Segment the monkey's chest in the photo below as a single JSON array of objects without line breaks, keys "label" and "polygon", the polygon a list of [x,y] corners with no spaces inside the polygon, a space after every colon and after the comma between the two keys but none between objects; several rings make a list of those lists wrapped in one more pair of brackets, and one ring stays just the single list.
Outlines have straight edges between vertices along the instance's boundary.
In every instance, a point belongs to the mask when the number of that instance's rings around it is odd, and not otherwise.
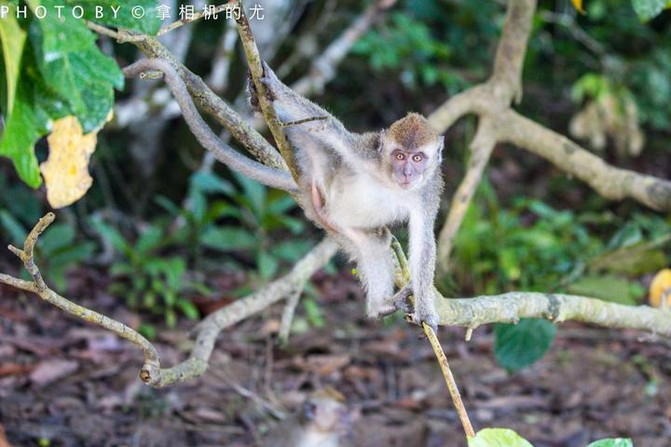
[{"label": "monkey's chest", "polygon": [[326,198],[326,207],[329,218],[337,226],[344,226],[354,228],[374,228],[400,221],[408,220],[408,205],[411,197],[402,191],[384,187],[374,178],[359,176],[359,178],[353,177],[346,177],[333,183]]}]

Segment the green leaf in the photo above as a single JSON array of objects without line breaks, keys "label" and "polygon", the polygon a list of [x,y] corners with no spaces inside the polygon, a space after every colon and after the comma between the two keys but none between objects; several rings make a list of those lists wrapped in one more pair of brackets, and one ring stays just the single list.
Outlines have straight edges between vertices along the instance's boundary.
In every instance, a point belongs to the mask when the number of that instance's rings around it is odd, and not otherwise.
[{"label": "green leaf", "polygon": [[635,305],[637,299],[643,296],[645,292],[639,284],[617,276],[611,275],[598,276],[596,275],[590,275],[582,278],[568,287],[568,292],[572,294],[598,298],[607,301],[628,305]]},{"label": "green leaf", "polygon": [[586,447],[633,447],[634,445],[631,439],[627,438],[609,438],[607,439],[598,440],[591,443]]},{"label": "green leaf", "polygon": [[667,0],[632,0],[632,5],[634,10],[638,16],[641,21],[645,22],[650,20],[660,14],[667,6]]},{"label": "green leaf", "polygon": [[159,247],[163,239],[163,229],[158,225],[151,225],[144,231],[143,231],[135,245],[135,247],[139,254],[146,254]]},{"label": "green leaf", "polygon": [[39,115],[33,107],[33,94],[29,82],[25,79],[20,79],[18,89],[13,108],[7,115],[0,142],[0,155],[6,156],[12,159],[15,168],[20,178],[31,187],[36,188],[41,184],[41,179],[38,164],[33,150],[35,141],[46,133],[46,120],[44,116]]},{"label": "green leaf", "polygon": [[4,69],[3,78],[3,85],[6,89],[6,104],[4,104],[4,111],[12,110],[14,103],[21,63],[21,58],[27,34],[19,26],[14,5],[8,5],[9,11],[5,17],[0,20],[0,39],[2,46],[2,50]]},{"label": "green leaf", "polygon": [[242,228],[228,227],[219,227],[217,228],[210,228],[201,235],[200,242],[206,246],[213,249],[225,251],[250,249],[257,245],[257,241],[253,234]]},{"label": "green leaf", "polygon": [[21,224],[18,220],[15,219],[11,214],[4,210],[0,210],[0,223],[6,230],[10,234],[11,242],[17,246],[20,246],[23,242],[28,232]]},{"label": "green leaf", "polygon": [[257,265],[260,275],[262,279],[267,280],[271,278],[277,271],[279,266],[277,259],[268,253],[264,251],[259,251],[257,258]]},{"label": "green leaf", "polygon": [[[135,0],[132,2],[116,0],[75,0],[71,4],[84,6],[84,18],[88,20],[106,25],[153,35],[157,33],[161,25],[161,21],[158,16],[156,9],[156,0]],[[133,15],[133,8],[143,8],[134,10],[144,12],[144,16],[136,19]],[[96,7],[103,7],[97,10]]]},{"label": "green leaf", "polygon": [[197,308],[191,301],[184,299],[180,299],[176,302],[178,306],[187,317],[194,320],[199,318],[199,312]]},{"label": "green leaf", "polygon": [[475,437],[468,437],[468,447],[533,447],[533,445],[519,435],[513,430],[505,428],[486,428],[477,432]]},{"label": "green leaf", "polygon": [[236,191],[231,183],[223,179],[214,173],[210,172],[198,172],[192,176],[190,180],[192,187],[206,193],[213,193],[234,194]]},{"label": "green leaf", "polygon": [[75,237],[75,230],[73,226],[66,224],[57,224],[51,226],[41,237],[39,243],[40,248],[45,255],[53,254],[58,250],[72,243]]},{"label": "green leaf", "polygon": [[532,364],[543,356],[552,344],[556,331],[556,326],[544,319],[523,319],[517,324],[497,324],[495,330],[496,337],[495,346],[495,356],[500,365],[512,371],[517,371]]}]

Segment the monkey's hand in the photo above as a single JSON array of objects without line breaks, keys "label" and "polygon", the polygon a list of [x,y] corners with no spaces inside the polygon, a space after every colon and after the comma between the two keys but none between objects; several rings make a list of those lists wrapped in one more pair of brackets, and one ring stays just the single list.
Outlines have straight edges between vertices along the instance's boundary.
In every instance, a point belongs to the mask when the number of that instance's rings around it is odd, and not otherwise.
[{"label": "monkey's hand", "polygon": [[[417,305],[418,300],[414,296],[414,292],[411,284],[409,283],[398,292],[394,296],[391,300],[393,302],[395,309],[405,312],[407,319],[411,322],[421,327],[422,322],[426,322],[431,327],[435,333],[437,333],[438,321],[438,317],[433,309],[424,309],[422,305]],[[414,303],[411,302],[411,297],[414,297]]]}]

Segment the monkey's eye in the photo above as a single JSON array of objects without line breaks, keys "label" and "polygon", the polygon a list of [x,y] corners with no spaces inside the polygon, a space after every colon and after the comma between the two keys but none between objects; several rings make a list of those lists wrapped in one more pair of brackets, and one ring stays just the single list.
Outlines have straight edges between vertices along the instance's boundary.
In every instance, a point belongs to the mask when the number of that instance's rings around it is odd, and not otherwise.
[{"label": "monkey's eye", "polygon": [[423,156],[420,154],[414,154],[412,158],[413,161],[418,163],[422,161],[423,160]]},{"label": "monkey's eye", "polygon": [[397,153],[395,156],[396,160],[403,161],[405,159],[405,155],[401,153]]}]

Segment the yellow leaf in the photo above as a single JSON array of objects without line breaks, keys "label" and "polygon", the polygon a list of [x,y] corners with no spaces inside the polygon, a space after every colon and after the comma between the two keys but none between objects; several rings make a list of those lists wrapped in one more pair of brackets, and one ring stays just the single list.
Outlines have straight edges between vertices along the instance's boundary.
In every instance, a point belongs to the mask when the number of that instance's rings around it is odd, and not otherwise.
[{"label": "yellow leaf", "polygon": [[582,0],[571,0],[571,1],[573,5],[581,14],[585,14],[585,12],[582,6]]},{"label": "yellow leaf", "polygon": [[663,269],[658,272],[651,283],[649,291],[649,301],[651,306],[659,308],[671,309],[671,269]]},{"label": "yellow leaf", "polygon": [[[47,138],[49,149],[48,159],[40,165],[40,170],[44,178],[47,192],[47,199],[52,208],[61,208],[69,205],[82,198],[92,184],[93,180],[89,174],[88,169],[89,160],[95,149],[99,128],[85,135],[80,124],[75,116],[67,116],[54,122],[52,132]],[[110,113],[108,120],[112,118]]]}]

